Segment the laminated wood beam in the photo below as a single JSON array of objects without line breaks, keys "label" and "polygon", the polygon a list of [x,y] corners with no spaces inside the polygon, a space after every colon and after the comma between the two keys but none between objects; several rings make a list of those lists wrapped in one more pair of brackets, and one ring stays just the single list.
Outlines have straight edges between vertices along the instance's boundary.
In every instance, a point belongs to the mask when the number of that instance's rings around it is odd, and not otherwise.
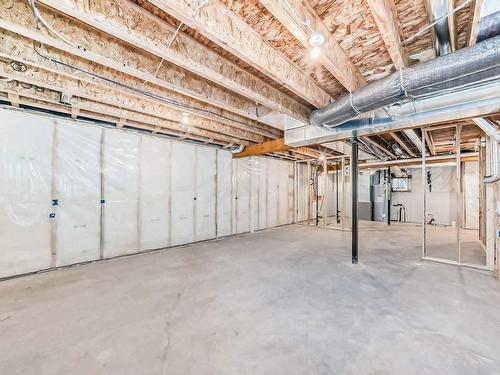
[{"label": "laminated wood beam", "polygon": [[[258,136],[264,136],[272,138],[281,136],[281,131],[272,128],[272,132],[261,128],[259,124],[215,107],[181,95],[175,94],[155,85],[144,85],[141,74],[137,78],[94,64],[87,61],[46,46],[36,52],[31,42],[25,38],[16,38],[9,33],[2,36],[3,48],[0,52],[0,57],[21,62],[27,65],[42,69],[64,78],[70,78],[79,82],[84,86],[88,84],[98,86],[104,93],[112,91],[121,93],[122,95],[158,105],[162,108],[179,111],[179,107],[157,98],[167,98],[184,105],[188,109],[184,110],[200,117],[224,124],[233,128],[252,133]],[[46,55],[82,70],[90,71],[106,79],[100,79],[81,72],[68,66],[57,65],[41,55]],[[146,96],[125,88],[124,86],[140,88],[154,95]],[[41,34],[37,34],[41,41],[48,41]],[[125,86],[118,85],[109,81],[113,81]],[[14,51],[11,53],[2,51]]]},{"label": "laminated wood beam", "polygon": [[121,41],[174,64],[236,93],[279,112],[283,112],[300,119],[305,119],[308,109],[282,92],[274,88],[190,37],[181,32],[177,33],[175,40],[170,43],[176,30],[162,20],[128,0],[115,0],[108,2],[93,0],[87,6],[77,2],[63,2],[59,0],[37,0],[37,2],[86,24]]},{"label": "laminated wood beam", "polygon": [[325,37],[326,41],[321,47],[322,53],[320,57],[320,62],[343,86],[349,90],[354,90],[365,85],[366,81],[361,74],[335,39],[311,6],[304,0],[291,1],[287,0],[259,0],[268,10],[276,18],[289,30],[300,43],[306,47],[310,47],[309,42],[309,37],[311,32],[307,26],[297,21],[297,16],[305,22],[310,21],[311,28]]},{"label": "laminated wood beam", "polygon": [[253,67],[259,70],[287,88],[295,94],[317,107],[325,106],[333,99],[317,85],[312,78],[306,74],[265,41],[256,31],[241,18],[232,12],[217,0],[206,1],[202,0],[147,0],[152,4],[199,32],[206,37]]},{"label": "laminated wood beam", "polygon": [[274,153],[285,151],[290,151],[302,155],[314,158],[320,158],[321,153],[315,150],[305,147],[295,147],[285,144],[284,138],[280,138],[278,139],[272,140],[257,144],[253,144],[245,147],[245,149],[241,152],[233,154],[233,158],[237,158]]},{"label": "laminated wood beam", "polygon": [[273,140],[248,146],[241,152],[233,154],[233,158],[238,158],[264,154],[269,153],[288,150],[293,149],[293,147],[285,144],[284,138],[280,138]]},{"label": "laminated wood beam", "polygon": [[[78,100],[79,109],[79,116],[106,122],[118,124],[122,121],[122,116],[128,116],[125,124],[127,127],[147,130],[158,133],[166,134],[202,141],[213,138],[215,144],[225,145],[228,142],[242,142],[236,139],[194,127],[181,125],[170,121],[143,115],[132,111],[117,108],[101,103],[84,100]],[[6,96],[14,94],[19,96],[19,104],[66,114],[71,115],[72,111],[70,106],[59,103],[58,98],[58,93],[54,91],[37,92],[29,88],[15,87],[5,82],[0,82],[0,93],[5,93]]]},{"label": "laminated wood beam", "polygon": [[399,30],[399,24],[396,7],[395,8],[394,0],[368,0],[368,2],[371,12],[396,69],[402,68],[408,65],[409,58],[407,52],[403,46]]},{"label": "laminated wood beam", "polygon": [[[211,112],[222,112],[228,120],[233,120],[235,127],[238,123],[253,122],[254,127],[259,127],[264,131],[272,133],[277,130],[270,126],[254,121],[259,119],[256,105],[254,101],[221,87],[165,61],[158,70],[161,59],[138,49],[134,49],[110,37],[72,21],[68,18],[60,17],[53,13],[42,10],[44,18],[62,34],[71,35],[71,39],[81,47],[76,48],[50,35],[43,28],[36,32],[33,18],[24,4],[17,0],[13,0],[12,7],[8,8],[0,2],[0,28],[12,32],[2,34],[15,51],[19,48],[10,41],[15,33],[20,37],[42,43],[45,48],[51,48],[66,54],[67,63],[73,65],[74,60],[80,60],[78,67],[86,69],[91,62],[91,70],[99,74],[106,74],[108,79],[113,79],[117,72],[120,79],[125,75],[136,78],[138,83],[136,87],[157,95],[178,98],[182,95],[184,102],[192,98],[211,108]],[[310,111],[301,105],[301,117],[307,117]],[[12,50],[6,46],[0,52]],[[53,64],[52,68],[62,68]],[[88,62],[83,65],[82,60]]]},{"label": "laminated wood beam", "polygon": [[[180,124],[182,123],[182,115],[180,111],[173,110],[169,108],[151,104],[137,99],[127,97],[111,91],[105,92],[90,84],[83,86],[78,82],[53,73],[30,67],[24,72],[17,72],[13,70],[9,64],[0,61],[0,75],[15,81],[10,84],[14,85],[18,82],[22,82],[32,86],[57,92],[65,91],[71,93],[72,97],[72,104],[82,110],[83,108],[82,103],[90,100],[105,105],[117,107],[128,114],[135,112],[150,117],[168,121]],[[216,123],[193,115],[189,120],[190,124],[189,129],[197,128],[209,131],[212,136],[219,132],[223,140],[225,135],[228,140],[241,144],[247,143],[245,139],[255,142],[261,142],[263,138],[257,135],[236,129],[226,125]],[[121,118],[128,118],[123,115],[116,117]],[[183,131],[188,131],[187,126]]]}]

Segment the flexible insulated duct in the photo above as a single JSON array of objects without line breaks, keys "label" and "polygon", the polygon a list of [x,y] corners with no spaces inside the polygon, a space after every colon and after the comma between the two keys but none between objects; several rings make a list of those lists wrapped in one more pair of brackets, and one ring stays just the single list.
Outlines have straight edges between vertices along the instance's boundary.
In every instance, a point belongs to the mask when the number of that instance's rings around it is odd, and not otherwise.
[{"label": "flexible insulated duct", "polygon": [[312,112],[310,118],[310,124],[315,125],[323,125],[327,127],[334,127],[353,119],[360,114],[400,102],[406,98],[416,98],[434,95],[444,91],[448,92],[457,90],[461,87],[480,82],[494,79],[500,77],[500,35],[470,47],[409,68],[403,69],[380,80],[374,82],[350,94],[345,95],[334,102]]}]

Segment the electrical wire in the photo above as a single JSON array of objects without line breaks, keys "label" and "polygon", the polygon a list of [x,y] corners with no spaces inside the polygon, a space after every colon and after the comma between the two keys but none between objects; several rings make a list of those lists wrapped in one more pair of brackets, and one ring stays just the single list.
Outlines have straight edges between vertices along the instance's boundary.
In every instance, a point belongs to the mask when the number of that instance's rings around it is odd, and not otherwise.
[{"label": "electrical wire", "polygon": [[295,11],[292,6],[289,2],[288,0],[284,0],[288,7],[291,11],[294,17],[299,23],[300,24],[307,26],[309,30],[313,33],[315,32],[312,28],[310,24],[311,23],[310,20],[303,21],[298,15]]},{"label": "electrical wire", "polygon": [[[172,44],[181,28],[183,26],[183,22],[181,22],[174,33],[169,42],[167,45],[167,49],[170,49]],[[164,61],[164,58],[162,58],[154,74],[155,79]],[[148,81],[149,80],[145,80],[143,83],[144,86]]]},{"label": "electrical wire", "polygon": [[402,41],[402,45],[405,45],[424,33],[442,20],[448,17],[463,8],[474,0],[466,0],[464,3],[456,7],[446,14],[438,18],[433,22],[420,30],[413,35],[406,39]]},{"label": "electrical wire", "polygon": [[260,128],[239,120],[231,118],[222,114],[202,108],[185,104],[169,98],[160,96],[149,92],[114,80],[98,74],[61,61],[45,55],[39,51],[33,42],[33,50],[41,57],[57,65],[61,65],[80,72],[124,88],[167,104],[181,109],[194,111],[195,113],[198,112],[214,116],[230,121],[235,122],[258,130],[262,130]]},{"label": "electrical wire", "polygon": [[[162,102],[180,109],[189,110],[193,111],[197,114],[202,113],[213,116],[243,125],[258,130],[263,130],[258,127],[216,112],[195,106],[191,106],[175,100],[154,94],[142,89],[137,88],[114,80],[84,69],[72,65],[45,55],[37,50],[35,43],[33,43],[33,49],[39,56],[57,65],[61,65],[91,76],[127,89]],[[56,31],[42,18],[36,6],[36,0],[27,0],[32,8],[37,26],[39,21],[51,32],[56,36],[65,42],[76,48],[80,48],[78,46]],[[183,24],[181,23],[174,34],[169,43],[169,49]],[[209,0],[206,0],[195,9],[193,15],[195,15],[203,6],[207,4]],[[156,75],[163,61],[163,58],[155,74]],[[44,44],[40,43],[41,47]]]},{"label": "electrical wire", "polygon": [[78,46],[63,35],[58,32],[52,28],[48,22],[42,17],[36,5],[36,0],[28,0],[28,3],[31,5],[35,20],[37,30],[39,30],[39,22],[46,27],[49,32],[66,43],[76,48],[78,48]]},{"label": "electrical wire", "polygon": [[35,26],[36,30],[39,30],[39,22],[38,20],[36,7],[34,1],[35,0],[28,0],[29,5],[30,4],[34,18],[35,18]]}]

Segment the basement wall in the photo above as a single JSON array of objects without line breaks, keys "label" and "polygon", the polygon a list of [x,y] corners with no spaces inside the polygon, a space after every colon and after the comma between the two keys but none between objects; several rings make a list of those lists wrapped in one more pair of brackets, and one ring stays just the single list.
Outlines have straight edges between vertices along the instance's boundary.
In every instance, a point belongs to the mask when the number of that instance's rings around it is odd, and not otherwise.
[{"label": "basement wall", "polygon": [[293,221],[294,187],[293,163],[265,157],[233,159],[230,152],[213,147],[169,140],[165,138],[44,115],[0,108],[0,278],[79,263],[131,254],[288,224]]},{"label": "basement wall", "polygon": [[[435,219],[436,224],[449,225],[456,221],[457,210],[456,175],[456,166],[453,164],[446,165],[438,164],[434,164],[427,167],[431,172],[432,190],[427,192],[427,212],[431,214]],[[465,228],[470,229],[479,229],[479,165],[477,161],[463,162],[463,176],[464,206],[463,210],[464,218],[463,223]],[[392,204],[403,204],[406,209],[406,221],[420,224],[422,221],[423,198],[422,189],[422,171],[420,166],[411,168],[405,168],[412,177],[410,184],[411,188],[411,192],[392,192]],[[396,207],[391,207],[391,218],[396,221],[397,217]]]}]

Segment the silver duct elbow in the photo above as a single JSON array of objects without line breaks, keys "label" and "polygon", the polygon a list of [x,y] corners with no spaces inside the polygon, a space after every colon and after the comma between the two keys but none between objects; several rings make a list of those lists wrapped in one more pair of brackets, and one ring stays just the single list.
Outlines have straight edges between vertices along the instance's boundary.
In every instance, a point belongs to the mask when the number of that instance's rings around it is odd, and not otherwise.
[{"label": "silver duct elbow", "polygon": [[494,173],[491,175],[485,176],[483,179],[483,183],[486,184],[492,184],[497,182],[500,181],[500,145],[496,139],[492,138],[492,142],[494,142],[495,148],[493,155],[491,166],[491,168]]},{"label": "silver duct elbow", "polygon": [[242,152],[245,148],[244,144],[239,146],[235,148],[232,148],[230,151],[234,154]]},{"label": "silver duct elbow", "polygon": [[491,168],[494,173],[483,178],[483,183],[487,184],[491,184],[500,181],[500,130],[493,124],[489,120],[482,118],[474,118],[473,120],[476,125],[488,136],[489,136],[492,142],[495,146],[495,149],[492,158]]},{"label": "silver duct elbow", "polygon": [[485,176],[483,179],[483,183],[486,184],[490,184],[495,183],[499,181],[500,181],[500,175],[498,174],[493,175]]}]

